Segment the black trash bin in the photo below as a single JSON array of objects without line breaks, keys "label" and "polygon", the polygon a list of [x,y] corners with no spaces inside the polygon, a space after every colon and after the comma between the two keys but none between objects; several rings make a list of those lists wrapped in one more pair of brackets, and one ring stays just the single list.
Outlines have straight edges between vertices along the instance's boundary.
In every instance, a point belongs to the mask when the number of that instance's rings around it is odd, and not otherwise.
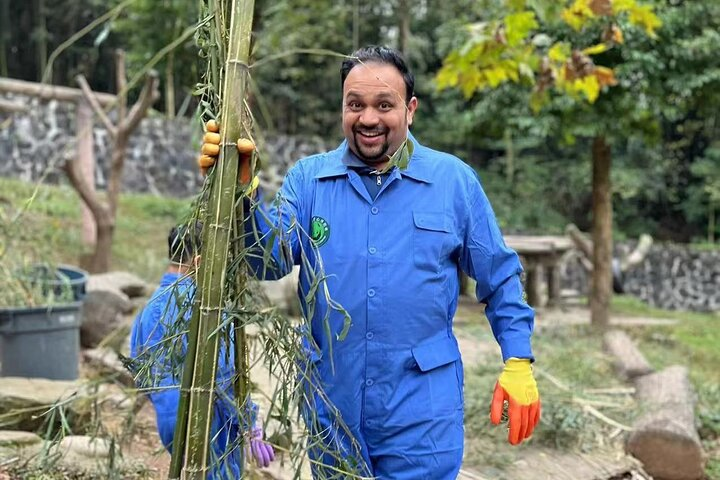
[{"label": "black trash bin", "polygon": [[52,295],[74,301],[80,301],[84,298],[86,291],[86,285],[88,278],[88,273],[81,269],[67,265],[60,265],[52,267],[44,264],[35,264],[19,274],[28,284],[39,285],[44,296],[48,296]]},{"label": "black trash bin", "polygon": [[5,376],[36,377],[58,380],[73,380],[78,378],[78,372],[80,345],[81,302],[75,302],[70,304],[31,308],[0,308],[0,375]]},{"label": "black trash bin", "polygon": [[0,308],[0,376],[38,377],[59,380],[73,380],[78,378],[80,343],[81,307],[86,288],[88,274],[80,269],[64,265],[53,268],[42,265],[35,265],[21,274],[30,284],[39,285],[44,296],[65,299],[65,302],[37,307],[22,307]]}]

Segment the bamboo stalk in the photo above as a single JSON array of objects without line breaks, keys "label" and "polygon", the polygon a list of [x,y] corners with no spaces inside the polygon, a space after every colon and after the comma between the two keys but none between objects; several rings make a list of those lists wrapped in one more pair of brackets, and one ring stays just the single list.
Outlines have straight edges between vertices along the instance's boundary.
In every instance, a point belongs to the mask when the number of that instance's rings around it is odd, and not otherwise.
[{"label": "bamboo stalk", "polygon": [[[230,236],[235,220],[235,197],[237,188],[238,168],[237,153],[234,141],[243,133],[245,126],[244,101],[247,79],[254,0],[233,0],[230,9],[230,31],[227,37],[227,56],[223,77],[221,124],[222,146],[220,160],[215,173],[206,215],[204,220],[202,258],[197,280],[200,299],[194,310],[192,319],[197,321],[197,346],[188,346],[184,374],[184,378],[192,376],[189,392],[184,389],[183,396],[189,397],[187,405],[187,429],[184,445],[173,448],[173,457],[184,456],[181,478],[203,480],[207,477],[213,415],[214,386],[217,372],[220,334],[217,330],[222,320],[222,314],[227,285],[226,271],[229,258]],[[238,368],[244,368],[245,352],[237,351]],[[224,13],[219,0],[214,1],[214,10],[216,17]],[[225,34],[215,31],[218,43],[224,43]],[[238,399],[243,406],[247,391],[246,385]],[[246,346],[242,336],[245,332],[240,332],[238,350]],[[183,411],[179,411],[177,429],[180,430]],[[175,467],[180,461],[175,457],[172,462]],[[195,355],[189,354],[195,348]],[[215,26],[225,23],[221,21]]]}]

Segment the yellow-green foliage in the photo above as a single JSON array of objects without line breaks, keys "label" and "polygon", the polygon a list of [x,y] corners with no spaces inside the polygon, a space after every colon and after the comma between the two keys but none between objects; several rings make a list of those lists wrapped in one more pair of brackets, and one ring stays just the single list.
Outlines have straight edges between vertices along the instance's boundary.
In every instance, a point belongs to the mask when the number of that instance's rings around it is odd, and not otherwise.
[{"label": "yellow-green foliage", "polygon": [[438,89],[459,88],[467,98],[487,88],[495,88],[506,82],[526,83],[535,87],[531,106],[537,111],[547,99],[547,91],[552,88],[574,97],[583,97],[590,103],[595,102],[603,88],[617,85],[614,72],[611,68],[595,65],[591,57],[602,53],[624,42],[619,22],[626,19],[631,25],[641,28],[648,36],[655,37],[655,30],[662,25],[652,7],[633,0],[575,0],[564,8],[560,16],[563,23],[576,31],[592,31],[597,42],[590,45],[572,44],[549,37],[546,30],[556,25],[541,25],[533,7],[541,2],[534,2],[532,7],[521,1],[509,0],[505,2],[508,13],[502,18],[468,25],[468,39],[461,49],[450,52],[436,76]]}]

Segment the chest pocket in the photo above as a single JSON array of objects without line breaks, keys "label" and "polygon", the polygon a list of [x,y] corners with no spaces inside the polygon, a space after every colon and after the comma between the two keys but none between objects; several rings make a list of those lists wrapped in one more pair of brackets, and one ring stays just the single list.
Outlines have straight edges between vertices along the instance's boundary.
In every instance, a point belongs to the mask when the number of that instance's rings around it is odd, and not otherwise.
[{"label": "chest pocket", "polygon": [[415,211],[413,215],[414,226],[413,233],[413,256],[415,264],[418,268],[436,273],[440,271],[442,258],[447,250],[447,246],[449,242],[450,230],[449,219],[444,213],[438,212],[419,212]]}]

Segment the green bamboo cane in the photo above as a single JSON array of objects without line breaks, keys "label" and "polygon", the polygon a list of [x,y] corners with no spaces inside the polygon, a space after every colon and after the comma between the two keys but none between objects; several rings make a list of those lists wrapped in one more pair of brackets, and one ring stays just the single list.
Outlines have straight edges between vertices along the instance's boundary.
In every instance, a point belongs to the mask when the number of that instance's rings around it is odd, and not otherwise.
[{"label": "green bamboo cane", "polygon": [[[211,444],[214,386],[217,369],[220,334],[216,331],[222,319],[222,308],[227,286],[226,271],[228,263],[231,228],[234,223],[234,211],[238,172],[237,152],[234,143],[226,140],[239,138],[244,128],[244,101],[246,86],[254,0],[233,0],[230,9],[230,30],[227,42],[227,55],[222,93],[221,130],[223,147],[211,191],[204,223],[202,255],[197,281],[200,300],[193,313],[193,319],[197,318],[197,346],[188,345],[183,381],[192,378],[189,388],[183,388],[183,396],[188,398],[187,405],[183,405],[182,398],[180,408],[187,407],[186,421],[183,417],[183,411],[179,411],[177,429],[181,431],[183,421],[188,422],[184,445],[174,445],[171,478],[177,478],[177,464],[182,463],[182,478],[203,480],[207,477],[209,455]],[[214,6],[215,15],[219,14],[223,9],[216,0]],[[224,35],[216,31],[218,42],[223,42]],[[194,336],[192,319],[190,336]],[[241,392],[242,398],[246,397],[246,392]]]}]

